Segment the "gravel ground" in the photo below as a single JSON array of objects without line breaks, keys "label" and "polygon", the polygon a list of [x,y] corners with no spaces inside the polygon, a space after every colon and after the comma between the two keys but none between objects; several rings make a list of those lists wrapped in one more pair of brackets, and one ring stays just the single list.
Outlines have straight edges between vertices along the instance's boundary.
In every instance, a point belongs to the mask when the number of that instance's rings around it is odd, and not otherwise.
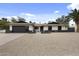
[{"label": "gravel ground", "polygon": [[[38,33],[34,34],[28,34],[24,33],[24,35],[19,33],[20,34],[12,34],[9,36],[8,37],[12,36],[12,35],[16,36],[17,35],[23,35],[19,37],[14,40],[12,40],[8,42],[7,43],[0,46],[0,55],[3,56],[79,56],[79,33],[56,33],[42,34]],[[5,36],[4,39],[6,39]]]},{"label": "gravel ground", "polygon": [[25,34],[14,33],[16,34],[10,33],[0,33],[0,46],[7,43],[8,42],[20,37],[24,35]]}]

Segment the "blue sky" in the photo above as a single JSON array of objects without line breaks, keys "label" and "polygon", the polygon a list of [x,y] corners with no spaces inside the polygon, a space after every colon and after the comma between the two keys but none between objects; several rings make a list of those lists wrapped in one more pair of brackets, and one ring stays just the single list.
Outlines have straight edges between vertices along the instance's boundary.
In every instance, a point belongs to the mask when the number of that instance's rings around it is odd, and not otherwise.
[{"label": "blue sky", "polygon": [[4,16],[8,17],[15,16],[20,16],[26,18],[26,21],[30,21],[31,19],[31,21],[40,22],[55,21],[56,18],[61,16],[62,15],[67,15],[69,11],[70,10],[66,7],[71,4],[69,3],[5,3],[3,4],[4,3],[0,4],[0,17],[6,17]]}]

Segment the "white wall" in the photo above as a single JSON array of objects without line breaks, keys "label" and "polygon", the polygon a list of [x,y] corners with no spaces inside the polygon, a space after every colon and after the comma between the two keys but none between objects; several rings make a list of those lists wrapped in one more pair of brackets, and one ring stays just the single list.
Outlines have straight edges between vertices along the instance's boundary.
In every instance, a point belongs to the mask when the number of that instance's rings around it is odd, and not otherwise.
[{"label": "white wall", "polygon": [[52,26],[52,30],[58,30],[58,26]]},{"label": "white wall", "polygon": [[12,25],[10,25],[9,30],[12,31]]},{"label": "white wall", "polygon": [[0,30],[0,33],[5,33],[7,31],[5,30]]},{"label": "white wall", "polygon": [[70,22],[69,20],[69,27],[71,28],[75,28],[75,32],[77,32],[77,26],[75,22],[74,23],[73,18]]},{"label": "white wall", "polygon": [[29,26],[29,30],[32,31],[33,31],[33,26]]},{"label": "white wall", "polygon": [[64,26],[63,25],[61,30],[68,30],[68,28]]},{"label": "white wall", "polygon": [[44,26],[44,29],[45,31],[48,30],[48,26]]},{"label": "white wall", "polygon": [[76,26],[75,22],[72,20],[70,21],[69,22],[69,27],[71,27],[71,28]]}]

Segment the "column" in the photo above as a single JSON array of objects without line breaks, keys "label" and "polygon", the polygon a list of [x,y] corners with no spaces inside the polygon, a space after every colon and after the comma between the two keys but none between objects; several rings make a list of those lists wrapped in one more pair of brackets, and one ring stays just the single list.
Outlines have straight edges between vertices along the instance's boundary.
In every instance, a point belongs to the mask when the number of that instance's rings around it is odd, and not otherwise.
[{"label": "column", "polygon": [[48,26],[44,26],[44,31],[48,31]]},{"label": "column", "polygon": [[12,25],[10,25],[9,28],[10,31],[12,31]]},{"label": "column", "polygon": [[52,26],[52,30],[58,30],[58,27],[56,26]]},{"label": "column", "polygon": [[29,26],[29,31],[33,31],[33,26]]},{"label": "column", "polygon": [[40,32],[40,27],[38,27],[38,31]]},{"label": "column", "polygon": [[62,30],[68,30],[67,27],[63,26],[62,25]]}]

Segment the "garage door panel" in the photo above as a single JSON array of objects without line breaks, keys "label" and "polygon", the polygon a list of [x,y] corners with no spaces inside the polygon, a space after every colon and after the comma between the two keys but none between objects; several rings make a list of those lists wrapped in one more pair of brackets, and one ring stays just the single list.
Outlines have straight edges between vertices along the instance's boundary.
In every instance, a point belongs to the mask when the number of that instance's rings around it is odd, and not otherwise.
[{"label": "garage door panel", "polygon": [[26,30],[25,26],[13,26],[12,28],[13,32],[26,32]]}]

